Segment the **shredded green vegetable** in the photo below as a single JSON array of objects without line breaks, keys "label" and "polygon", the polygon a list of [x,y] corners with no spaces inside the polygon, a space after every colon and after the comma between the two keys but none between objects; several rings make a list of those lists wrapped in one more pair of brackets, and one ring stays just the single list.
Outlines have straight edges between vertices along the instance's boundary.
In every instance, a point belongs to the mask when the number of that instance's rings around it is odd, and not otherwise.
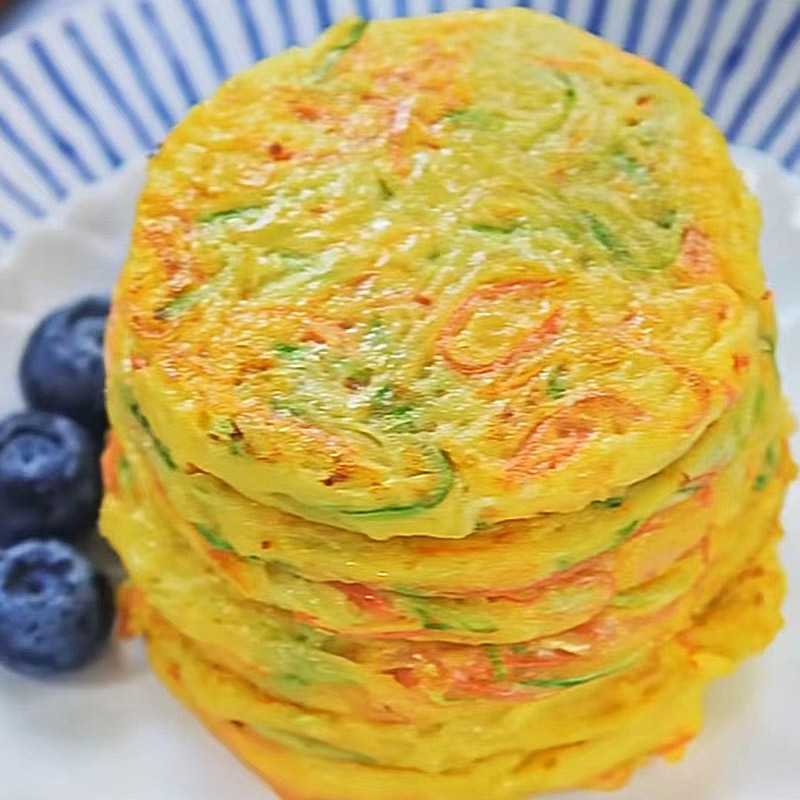
[{"label": "shredded green vegetable", "polygon": [[395,193],[388,183],[384,178],[378,178],[378,186],[381,197],[385,200],[389,200],[395,196]]},{"label": "shredded green vegetable", "polygon": [[775,473],[778,462],[778,449],[773,442],[766,449],[761,470],[756,476],[753,483],[753,490],[757,492],[763,491],[766,487]]},{"label": "shredded green vegetable", "polygon": [[759,337],[761,347],[761,351],[767,353],[775,364],[776,359],[776,344],[774,338],[766,334],[761,334]]},{"label": "shredded green vegetable", "polygon": [[616,532],[615,535],[616,544],[619,545],[633,535],[639,526],[640,522],[638,519],[633,521]]},{"label": "shredded green vegetable", "polygon": [[445,118],[455,123],[468,125],[481,130],[496,130],[502,127],[504,123],[503,118],[497,113],[478,108],[468,107],[467,108],[455,109],[446,114]]},{"label": "shredded green vegetable", "polygon": [[142,411],[138,403],[134,400],[132,396],[128,396],[125,401],[131,413],[150,439],[159,456],[168,468],[172,470],[176,470],[176,465],[169,450],[154,433],[149,421]]},{"label": "shredded green vegetable", "polygon": [[384,385],[375,391],[370,401],[370,407],[373,415],[382,419],[386,427],[386,431],[392,433],[408,433],[415,432],[417,428],[414,418],[415,408],[410,403],[402,402],[397,398],[394,388],[389,385]]},{"label": "shredded green vegetable", "polygon": [[229,274],[229,267],[225,264],[213,275],[200,285],[184,291],[170,301],[156,313],[157,317],[163,319],[174,319],[206,298],[216,293],[220,284]]},{"label": "shredded green vegetable", "polygon": [[206,524],[194,522],[193,526],[202,537],[214,548],[228,552],[234,552],[234,548],[212,528]]},{"label": "shredded green vegetable", "polygon": [[369,23],[367,20],[358,20],[354,24],[342,42],[329,50],[311,72],[308,79],[308,83],[312,84],[317,83],[325,79],[332,68],[343,56],[350,49],[357,44],[362,37]]},{"label": "shredded green vegetable", "polygon": [[421,500],[404,504],[386,506],[370,509],[336,509],[339,513],[350,516],[359,516],[364,517],[403,516],[412,515],[441,504],[450,492],[455,480],[454,470],[447,456],[440,448],[430,445],[425,448],[428,461],[433,473],[438,477],[437,485]]},{"label": "shredded green vegetable", "polygon": [[643,175],[646,171],[644,167],[634,158],[621,149],[613,152],[611,156],[611,163],[619,170],[632,178],[637,178]]},{"label": "shredded green vegetable", "polygon": [[[266,738],[286,747],[318,757],[329,759],[371,764],[375,763],[374,759],[362,753],[338,748],[313,738],[274,729],[259,725],[253,725],[253,730]],[[297,676],[291,676],[298,679],[299,685],[308,685],[308,681]],[[286,680],[288,675],[281,676]]]},{"label": "shredded green vegetable", "polygon": [[613,255],[620,258],[628,259],[630,254],[607,225],[594,215],[587,215],[587,220],[592,234],[596,241]]},{"label": "shredded green vegetable", "polygon": [[202,215],[198,218],[199,222],[208,223],[225,222],[234,219],[239,219],[248,215],[252,212],[262,210],[264,206],[253,205],[238,207],[212,212]]},{"label": "shredded green vegetable", "polygon": [[433,618],[426,607],[423,602],[412,601],[405,603],[419,620],[423,628],[427,630],[436,630],[443,631],[453,629],[450,625]]},{"label": "shredded green vegetable", "polygon": [[547,394],[550,399],[558,400],[566,394],[567,388],[564,382],[564,371],[563,367],[559,365],[552,368],[549,373],[547,384]]},{"label": "shredded green vegetable", "polygon": [[278,343],[273,347],[273,351],[279,358],[290,358],[296,356],[301,350],[301,346],[288,343]]},{"label": "shredded green vegetable", "polygon": [[131,486],[133,474],[132,473],[132,467],[129,461],[126,457],[123,456],[118,459],[117,468],[120,480],[126,490],[129,490]]},{"label": "shredded green vegetable", "polygon": [[620,507],[624,502],[624,496],[613,496],[603,500],[593,501],[592,505],[596,507],[601,507],[611,509]]},{"label": "shredded green vegetable", "polygon": [[546,688],[565,688],[579,685],[620,672],[632,665],[640,657],[637,653],[637,656],[611,668],[586,675],[572,678],[550,679],[538,679],[518,681],[519,685]]},{"label": "shredded green vegetable", "polygon": [[499,649],[496,645],[488,645],[484,648],[490,661],[494,678],[498,681],[505,680],[508,676],[508,672]]},{"label": "shredded green vegetable", "polygon": [[490,234],[509,234],[521,227],[521,223],[510,223],[506,225],[499,225],[487,223],[475,223],[470,225],[471,230],[479,233]]}]

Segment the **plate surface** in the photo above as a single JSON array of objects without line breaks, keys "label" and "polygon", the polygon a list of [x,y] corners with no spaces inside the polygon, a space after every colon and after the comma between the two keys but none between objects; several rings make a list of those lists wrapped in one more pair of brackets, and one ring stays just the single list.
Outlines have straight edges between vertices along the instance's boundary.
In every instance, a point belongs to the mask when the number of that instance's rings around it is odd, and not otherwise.
[{"label": "plate surface", "polygon": [[[308,41],[331,18],[358,11],[383,16],[470,5],[422,0],[140,0],[94,4],[71,21],[52,20],[0,44],[0,238],[10,241],[0,265],[0,412],[19,407],[15,364],[27,333],[45,311],[86,291],[109,291],[126,250],[128,231],[143,170],[143,157],[194,100],[208,94],[224,75],[239,69],[258,55],[282,49],[289,41]],[[787,174],[800,154],[800,46],[800,4],[787,2],[592,0],[546,1],[534,5],[567,14],[570,19],[654,58],[693,82],[730,138],[764,147],[784,163],[744,148],[735,155],[764,209],[763,257],[778,303],[782,340],[779,352],[786,388],[800,410],[800,179]],[[267,800],[274,797],[172,699],[148,671],[139,642],[115,646],[101,663],[66,681],[41,684],[0,672],[0,775],[2,800],[221,800]],[[679,766],[654,764],[637,774],[628,788],[612,795],[585,793],[558,796],[566,800],[796,800],[800,783],[800,655],[800,488],[794,487],[786,511],[785,559],[792,586],[786,606],[787,627],[770,650],[710,691],[706,729]]]}]

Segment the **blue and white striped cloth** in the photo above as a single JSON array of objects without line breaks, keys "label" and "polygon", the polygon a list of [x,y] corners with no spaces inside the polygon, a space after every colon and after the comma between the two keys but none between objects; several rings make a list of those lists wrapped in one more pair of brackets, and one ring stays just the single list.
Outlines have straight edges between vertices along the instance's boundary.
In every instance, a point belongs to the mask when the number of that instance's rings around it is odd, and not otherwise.
[{"label": "blue and white striped cloth", "polygon": [[665,66],[700,93],[707,110],[732,142],[755,146],[775,156],[789,169],[800,169],[800,3],[793,0],[520,0],[284,0],[95,0],[71,16],[50,19],[0,42],[0,240],[11,240],[35,220],[45,217],[79,185],[95,182],[143,152],[151,151],[190,107],[213,92],[218,83],[250,63],[292,45],[307,43],[334,20],[355,13],[368,18],[430,13],[459,8],[522,5],[557,14]]}]

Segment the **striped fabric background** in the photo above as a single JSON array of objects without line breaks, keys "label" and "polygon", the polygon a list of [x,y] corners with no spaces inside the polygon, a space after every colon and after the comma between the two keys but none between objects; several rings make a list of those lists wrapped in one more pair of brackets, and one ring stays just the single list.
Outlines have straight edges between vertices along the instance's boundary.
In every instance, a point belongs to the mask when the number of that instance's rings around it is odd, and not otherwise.
[{"label": "striped fabric background", "polygon": [[253,61],[292,45],[307,43],[334,20],[354,13],[369,18],[429,13],[461,8],[520,5],[554,13],[662,64],[698,91],[706,107],[732,142],[754,146],[773,154],[787,169],[800,170],[800,3],[795,0],[520,0],[290,0],[97,0],[70,16],[50,20],[0,41],[0,245],[11,240],[38,218],[46,216],[78,186],[95,182],[137,155],[152,150],[189,107],[210,94],[219,82]]}]

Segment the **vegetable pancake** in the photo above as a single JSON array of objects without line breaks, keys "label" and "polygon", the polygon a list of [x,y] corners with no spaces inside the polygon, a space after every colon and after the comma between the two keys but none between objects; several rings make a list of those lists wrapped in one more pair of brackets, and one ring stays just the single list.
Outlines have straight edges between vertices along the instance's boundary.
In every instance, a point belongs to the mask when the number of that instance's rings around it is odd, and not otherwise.
[{"label": "vegetable pancake", "polygon": [[[743,447],[761,447],[764,454],[770,449],[769,436],[783,438],[789,425],[771,359],[765,354],[763,372],[732,410],[711,427],[693,450],[656,476],[599,503],[570,515],[553,514],[502,523],[478,531],[464,540],[431,541],[423,537],[401,537],[379,543],[347,531],[308,522],[251,502],[208,474],[195,469],[189,474],[172,468],[136,416],[121,401],[117,386],[110,387],[109,399],[118,437],[129,461],[138,467],[140,450],[150,464],[142,469],[153,472],[171,501],[209,542],[222,549],[235,551],[251,559],[279,562],[312,579],[366,584],[381,589],[403,587],[415,595],[508,592],[519,591],[616,546],[623,532],[632,533],[656,514],[680,504],[691,507],[687,519],[700,501],[728,502],[711,484]],[[729,476],[727,494],[739,494],[747,478],[739,471]],[[747,445],[749,436],[762,443]]]},{"label": "vegetable pancake", "polygon": [[663,71],[558,20],[519,8],[389,21],[344,20],[308,49],[291,49],[233,77],[177,127],[150,162],[128,259],[116,289],[106,342],[110,433],[102,465],[106,490],[100,524],[130,575],[120,597],[126,633],[144,635],[154,670],[205,724],[289,800],[515,800],[533,792],[618,785],[654,754],[676,759],[699,729],[704,686],[768,644],[779,628],[784,583],[776,552],[783,495],[795,472],[786,440],[792,425],[776,370],[773,303],[758,258],[759,214],[718,133],[691,92]]},{"label": "vegetable pancake", "polygon": [[190,114],[152,160],[138,212],[130,258],[117,287],[111,334],[111,381],[124,374],[143,417],[176,463],[206,470],[258,502],[381,539],[397,536],[467,537],[478,523],[580,509],[660,470],[685,452],[737,396],[761,344],[763,276],[757,257],[758,214],[716,131],[689,90],[660,70],[558,21],[519,10],[373,23],[342,22],[310,50],[294,50],[246,70]]}]

